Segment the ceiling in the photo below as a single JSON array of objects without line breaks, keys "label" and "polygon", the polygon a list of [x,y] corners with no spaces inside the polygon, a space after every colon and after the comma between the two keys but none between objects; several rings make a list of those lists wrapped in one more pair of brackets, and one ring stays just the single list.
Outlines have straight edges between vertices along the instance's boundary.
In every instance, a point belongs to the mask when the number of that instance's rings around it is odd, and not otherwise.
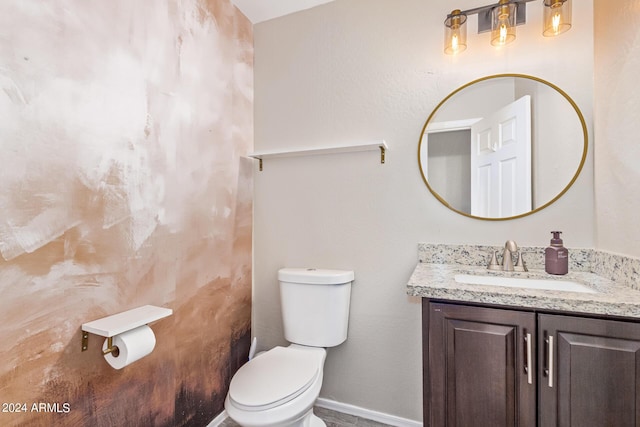
[{"label": "ceiling", "polygon": [[314,7],[321,4],[327,3],[334,0],[231,0],[234,5],[254,24],[296,12]]}]

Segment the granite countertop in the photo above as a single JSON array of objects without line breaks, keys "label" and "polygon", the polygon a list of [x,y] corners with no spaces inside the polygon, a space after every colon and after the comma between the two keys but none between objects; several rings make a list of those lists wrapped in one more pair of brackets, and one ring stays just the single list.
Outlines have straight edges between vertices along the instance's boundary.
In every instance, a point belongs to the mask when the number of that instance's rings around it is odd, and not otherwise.
[{"label": "granite countertop", "polygon": [[[421,260],[416,267],[407,285],[407,295],[460,302],[480,303],[512,307],[600,315],[606,315],[636,318],[640,318],[640,291],[629,286],[588,271],[570,271],[567,275],[557,276],[546,273],[543,269],[531,269],[527,272],[508,272],[488,270],[485,266],[467,265],[456,263],[436,263],[424,262],[421,255]],[[592,288],[597,293],[586,293],[562,291],[542,290],[497,286],[464,284],[456,282],[454,276],[457,274],[468,274],[490,276],[499,276],[519,278],[542,278],[550,280],[567,280],[577,282]]]}]

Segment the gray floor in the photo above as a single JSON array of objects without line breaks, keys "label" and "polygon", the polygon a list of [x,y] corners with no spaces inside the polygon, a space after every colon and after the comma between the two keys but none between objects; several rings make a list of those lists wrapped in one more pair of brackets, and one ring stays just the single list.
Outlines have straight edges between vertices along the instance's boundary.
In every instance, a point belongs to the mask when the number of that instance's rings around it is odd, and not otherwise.
[{"label": "gray floor", "polygon": [[[322,408],[316,407],[313,412],[325,422],[328,427],[390,427],[388,425],[354,416],[341,413]],[[239,427],[236,423],[230,419],[226,419],[219,427]]]}]

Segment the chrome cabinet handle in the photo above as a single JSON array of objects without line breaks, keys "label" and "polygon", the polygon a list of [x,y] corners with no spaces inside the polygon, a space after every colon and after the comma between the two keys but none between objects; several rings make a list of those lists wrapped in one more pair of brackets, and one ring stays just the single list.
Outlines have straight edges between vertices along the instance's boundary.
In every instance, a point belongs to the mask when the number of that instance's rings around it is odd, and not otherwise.
[{"label": "chrome cabinet handle", "polygon": [[554,353],[553,349],[554,343],[554,337],[550,335],[549,335],[547,339],[548,347],[548,385],[551,389],[553,386],[553,379],[554,359],[553,361]]},{"label": "chrome cabinet handle", "polygon": [[525,369],[526,374],[527,372],[527,378],[528,384],[532,384],[532,370],[533,372],[532,365],[532,338],[531,333],[527,333],[525,337],[526,344],[527,350],[527,359]]}]

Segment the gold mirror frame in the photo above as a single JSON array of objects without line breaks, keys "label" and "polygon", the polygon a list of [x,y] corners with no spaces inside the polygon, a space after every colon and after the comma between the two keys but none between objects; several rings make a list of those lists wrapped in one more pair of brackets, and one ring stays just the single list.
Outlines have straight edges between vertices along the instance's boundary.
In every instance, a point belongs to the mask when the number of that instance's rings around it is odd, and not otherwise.
[{"label": "gold mirror frame", "polygon": [[[423,181],[435,198],[448,208],[461,215],[471,218],[490,221],[501,221],[515,219],[527,216],[542,210],[552,204],[565,194],[577,179],[582,170],[587,157],[588,147],[588,135],[586,123],[583,115],[577,105],[569,95],[557,86],[541,78],[523,74],[506,73],[487,76],[474,80],[458,88],[445,97],[434,109],[427,119],[422,129],[418,146],[418,163]],[[525,213],[513,216],[497,218],[476,216],[459,210],[450,205],[448,202],[433,189],[429,183],[422,165],[422,143],[424,139],[424,135],[431,120],[441,107],[451,98],[466,88],[475,84],[492,79],[505,78],[505,77],[522,78],[532,80],[546,85],[554,89],[568,101],[576,113],[580,122],[582,128],[584,140],[583,151],[579,165],[573,177],[560,193],[550,200],[542,205]]]}]

